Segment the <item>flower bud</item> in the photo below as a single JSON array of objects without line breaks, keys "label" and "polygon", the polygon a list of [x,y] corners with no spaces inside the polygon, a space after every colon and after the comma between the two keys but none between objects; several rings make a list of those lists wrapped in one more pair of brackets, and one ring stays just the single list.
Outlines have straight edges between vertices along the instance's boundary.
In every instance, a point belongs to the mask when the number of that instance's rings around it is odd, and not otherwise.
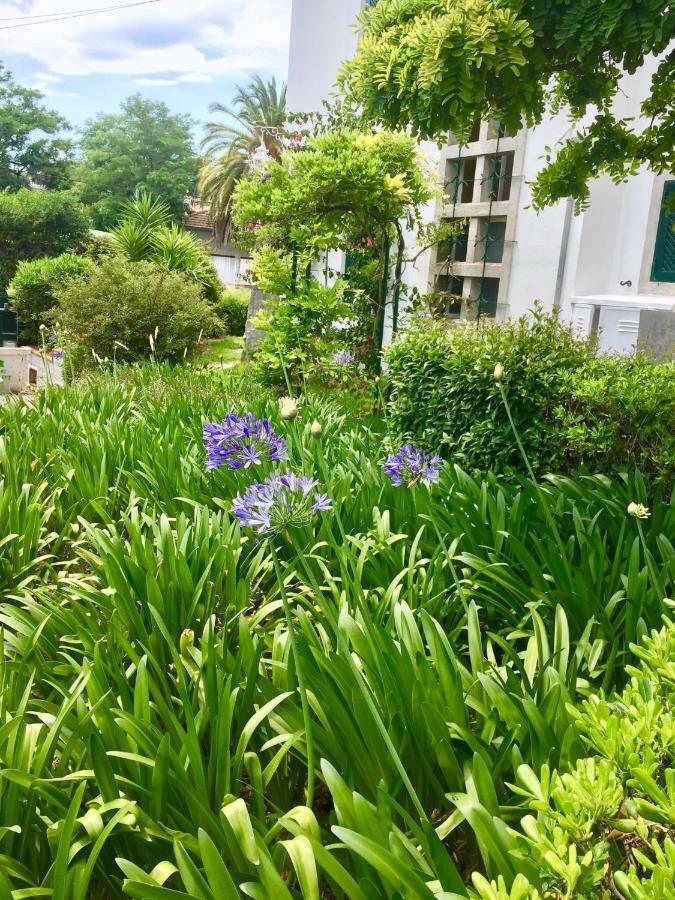
[{"label": "flower bud", "polygon": [[317,439],[322,436],[323,430],[320,422],[316,418],[311,425],[311,436]]},{"label": "flower bud", "polygon": [[194,645],[194,631],[191,629],[185,629],[180,636],[180,651],[182,656],[188,655],[189,651]]},{"label": "flower bud", "polygon": [[282,418],[287,421],[292,421],[298,416],[298,406],[297,401],[289,397],[282,397],[279,401],[280,413]]},{"label": "flower bud", "polygon": [[494,373],[494,379],[498,382],[502,380],[504,376],[504,369],[501,363],[499,363],[495,366]]}]

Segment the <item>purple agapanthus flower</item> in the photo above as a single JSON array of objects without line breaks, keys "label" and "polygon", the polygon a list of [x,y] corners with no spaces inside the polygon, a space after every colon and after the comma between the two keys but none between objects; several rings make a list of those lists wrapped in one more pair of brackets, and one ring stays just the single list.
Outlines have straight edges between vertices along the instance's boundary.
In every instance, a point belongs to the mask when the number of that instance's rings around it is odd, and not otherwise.
[{"label": "purple agapanthus flower", "polygon": [[332,505],[327,496],[317,490],[318,485],[317,480],[288,471],[282,474],[273,473],[262,482],[253,483],[243,494],[239,493],[232,503],[232,510],[242,526],[252,529],[260,534],[275,534],[287,528],[309,524],[318,512],[332,510]]},{"label": "purple agapanthus flower", "polygon": [[396,486],[406,486],[411,487],[421,481],[428,485],[436,483],[439,479],[443,464],[440,456],[428,454],[411,444],[402,446],[395,454],[389,456],[384,467],[385,472],[391,479],[392,483]]},{"label": "purple agapanthus flower", "polygon": [[352,364],[355,359],[355,354],[348,350],[342,350],[336,352],[333,356],[331,363],[334,366],[347,366]]},{"label": "purple agapanthus flower", "polygon": [[286,460],[287,448],[285,440],[276,434],[268,419],[257,419],[251,412],[238,416],[231,412],[221,423],[209,423],[204,426],[203,436],[207,454],[207,468],[214,469],[225,466],[233,470],[259,465],[265,460],[275,462]]}]

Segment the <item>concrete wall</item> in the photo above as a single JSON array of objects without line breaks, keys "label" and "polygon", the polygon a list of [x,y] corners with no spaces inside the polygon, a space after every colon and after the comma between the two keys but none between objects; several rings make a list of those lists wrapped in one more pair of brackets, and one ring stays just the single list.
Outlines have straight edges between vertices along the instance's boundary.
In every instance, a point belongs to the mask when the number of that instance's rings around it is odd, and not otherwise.
[{"label": "concrete wall", "polygon": [[642,310],[640,318],[638,345],[639,350],[652,354],[656,359],[669,360],[675,358],[675,310]]},{"label": "concrete wall", "polygon": [[362,6],[361,0],[293,0],[289,64],[287,108],[292,112],[311,112],[320,110],[323,102],[334,92],[336,79],[342,62],[353,56],[357,43],[356,20]]},{"label": "concrete wall", "polygon": [[[5,347],[0,349],[0,360],[5,364],[0,369],[0,394],[18,393],[32,389],[37,389],[43,387],[48,383],[63,384],[63,375],[60,363],[54,361],[50,353],[46,358],[38,351],[29,347],[21,347],[15,348]],[[31,368],[36,374],[36,383],[31,385],[30,376]]]}]

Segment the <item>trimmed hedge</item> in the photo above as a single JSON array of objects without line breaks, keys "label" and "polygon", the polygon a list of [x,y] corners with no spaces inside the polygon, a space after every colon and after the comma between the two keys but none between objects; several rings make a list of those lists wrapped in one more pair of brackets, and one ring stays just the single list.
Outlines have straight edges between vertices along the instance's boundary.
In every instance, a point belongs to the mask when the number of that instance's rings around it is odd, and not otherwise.
[{"label": "trimmed hedge", "polygon": [[449,329],[427,321],[402,335],[387,351],[390,385],[388,424],[392,442],[412,441],[470,468],[506,472],[525,470],[494,374],[495,365],[500,362],[506,372],[501,383],[530,463],[536,473],[573,471],[579,468],[609,472],[637,467],[654,479],[671,483],[675,477],[675,363],[656,364],[644,357],[597,357],[592,342],[576,337],[570,328],[539,311],[533,316],[498,325],[463,324]]}]

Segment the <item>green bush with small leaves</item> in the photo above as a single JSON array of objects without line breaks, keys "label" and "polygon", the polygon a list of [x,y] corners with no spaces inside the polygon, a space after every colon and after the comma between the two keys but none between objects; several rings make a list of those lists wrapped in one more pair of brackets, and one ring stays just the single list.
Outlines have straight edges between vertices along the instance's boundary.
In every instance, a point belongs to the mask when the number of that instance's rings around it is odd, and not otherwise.
[{"label": "green bush with small leaves", "polygon": [[[537,311],[533,316],[497,325],[468,323],[450,327],[426,320],[399,338],[387,351],[390,397],[388,421],[392,441],[412,440],[469,468],[506,472],[527,471],[514,434],[514,425],[535,474],[578,471],[617,472],[638,468],[652,483],[672,484],[675,478],[675,363],[656,364],[647,356],[597,356],[592,341],[580,338],[556,318]],[[503,366],[503,378],[498,382],[493,375],[497,364]]]},{"label": "green bush with small leaves", "polygon": [[643,474],[667,484],[675,482],[675,361],[656,364],[647,356],[616,356],[590,358],[582,369],[570,373],[566,381],[561,404],[553,408],[549,417],[557,431],[558,465],[567,470],[582,466],[608,472],[631,466],[639,468]]},{"label": "green bush with small leaves", "polygon": [[[580,369],[594,352],[590,343],[579,339],[555,318],[538,312],[533,318],[524,318],[499,325],[466,323],[450,328],[425,320],[416,328],[403,334],[387,351],[390,398],[388,421],[391,434],[397,440],[412,440],[469,468],[505,471],[523,469],[523,463],[500,391],[500,384],[509,403],[520,438],[535,471],[555,470],[555,427],[550,418],[550,409],[556,407],[563,397],[568,372]],[[504,376],[499,385],[495,379],[494,372],[497,364],[503,366]]]},{"label": "green bush with small leaves", "polygon": [[19,337],[22,342],[37,345],[40,341],[40,325],[47,323],[53,310],[57,304],[56,294],[68,281],[85,273],[93,264],[89,258],[71,253],[65,253],[55,257],[45,257],[21,262],[8,289],[8,296],[11,308],[17,315],[19,327]]},{"label": "green bush with small leaves", "polygon": [[232,288],[224,287],[218,299],[213,305],[217,314],[221,319],[226,329],[227,334],[235,336],[243,336],[245,332],[250,296],[250,290],[245,288]]},{"label": "green bush with small leaves", "polygon": [[58,306],[53,314],[60,322],[69,358],[77,370],[92,365],[100,358],[128,362],[153,355],[157,359],[177,362],[192,352],[201,334],[214,328],[215,315],[209,303],[203,298],[200,286],[197,282],[177,272],[168,272],[149,262],[130,263],[117,255],[91,266],[75,281],[69,281],[57,291]]}]

